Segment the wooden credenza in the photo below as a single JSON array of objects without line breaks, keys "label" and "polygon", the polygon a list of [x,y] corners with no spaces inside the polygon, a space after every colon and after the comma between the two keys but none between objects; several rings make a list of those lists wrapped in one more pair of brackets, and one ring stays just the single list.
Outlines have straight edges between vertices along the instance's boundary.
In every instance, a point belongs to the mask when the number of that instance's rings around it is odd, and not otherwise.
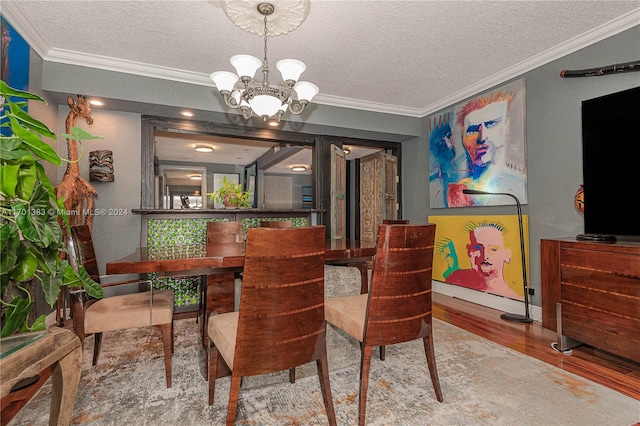
[{"label": "wooden credenza", "polygon": [[[561,335],[640,363],[640,242],[621,241],[614,243],[580,241],[568,239],[541,240],[541,279],[542,301],[542,325],[557,332],[561,328]],[[561,311],[559,319],[557,311]]]}]

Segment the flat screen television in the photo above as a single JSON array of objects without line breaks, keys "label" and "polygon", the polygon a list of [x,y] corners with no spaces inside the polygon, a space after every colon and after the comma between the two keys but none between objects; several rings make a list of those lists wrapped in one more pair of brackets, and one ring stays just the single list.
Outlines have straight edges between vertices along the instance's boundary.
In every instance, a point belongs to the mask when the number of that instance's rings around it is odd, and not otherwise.
[{"label": "flat screen television", "polygon": [[640,190],[640,86],[596,98],[582,101],[583,182],[584,188],[584,233],[577,238],[611,241],[616,239],[640,239],[640,212],[637,207]]}]

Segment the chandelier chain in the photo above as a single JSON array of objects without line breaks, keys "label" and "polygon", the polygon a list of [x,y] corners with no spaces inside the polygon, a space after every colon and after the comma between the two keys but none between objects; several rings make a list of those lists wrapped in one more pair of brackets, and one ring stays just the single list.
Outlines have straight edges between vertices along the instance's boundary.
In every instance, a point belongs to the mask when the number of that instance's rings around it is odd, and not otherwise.
[{"label": "chandelier chain", "polygon": [[263,86],[269,86],[268,76],[269,72],[268,67],[267,50],[267,46],[268,28],[267,14],[265,11],[264,16],[264,48],[263,71]]}]

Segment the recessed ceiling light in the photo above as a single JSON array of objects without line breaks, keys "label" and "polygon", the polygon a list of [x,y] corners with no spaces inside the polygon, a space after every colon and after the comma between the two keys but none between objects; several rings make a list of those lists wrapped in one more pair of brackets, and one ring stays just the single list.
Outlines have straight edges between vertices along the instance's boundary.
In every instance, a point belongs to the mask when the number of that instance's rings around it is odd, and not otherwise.
[{"label": "recessed ceiling light", "polygon": [[196,114],[192,113],[194,112],[188,111],[184,110],[186,111],[181,111],[181,115],[185,116],[186,117],[192,117]]},{"label": "recessed ceiling light", "polygon": [[94,106],[104,106],[105,104],[105,103],[99,100],[90,100],[89,103]]},{"label": "recessed ceiling light", "polygon": [[204,145],[196,145],[194,149],[198,152],[209,153],[214,151],[214,148],[210,146]]},{"label": "recessed ceiling light", "polygon": [[293,166],[292,168],[291,166],[291,171],[297,172],[301,172],[306,171],[306,167],[304,166]]},{"label": "recessed ceiling light", "polygon": [[202,175],[198,174],[194,174],[189,176],[189,179],[194,180],[202,180]]}]

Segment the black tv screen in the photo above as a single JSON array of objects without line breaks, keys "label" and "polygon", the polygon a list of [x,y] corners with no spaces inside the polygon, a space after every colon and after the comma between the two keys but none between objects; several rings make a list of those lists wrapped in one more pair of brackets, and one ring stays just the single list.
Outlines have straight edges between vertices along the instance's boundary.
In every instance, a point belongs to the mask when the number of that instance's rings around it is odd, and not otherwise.
[{"label": "black tv screen", "polygon": [[587,235],[625,237],[640,237],[640,213],[636,206],[640,190],[640,86],[582,102],[583,179],[584,191],[584,231]]}]

